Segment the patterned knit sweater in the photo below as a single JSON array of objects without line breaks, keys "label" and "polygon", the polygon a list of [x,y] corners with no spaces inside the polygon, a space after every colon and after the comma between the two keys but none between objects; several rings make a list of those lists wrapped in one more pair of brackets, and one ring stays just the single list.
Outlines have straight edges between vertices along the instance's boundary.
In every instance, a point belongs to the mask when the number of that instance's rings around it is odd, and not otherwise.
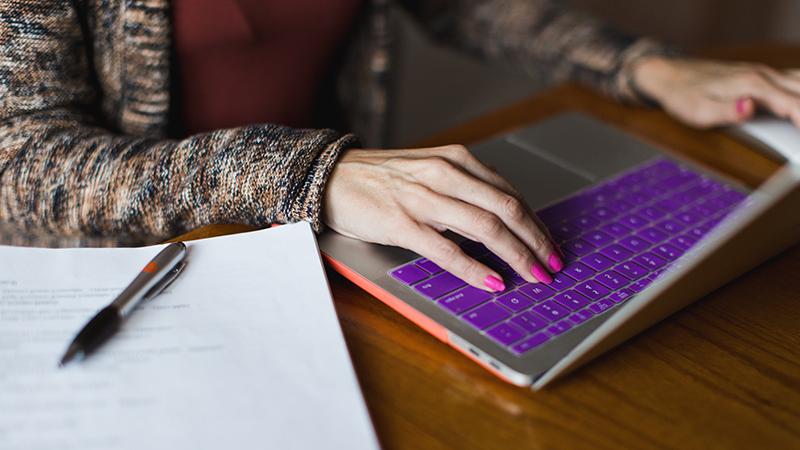
[{"label": "patterned knit sweater", "polygon": [[[177,139],[169,137],[171,36],[169,0],[5,0],[0,3],[0,225],[34,233],[78,237],[105,237],[138,236],[150,242],[210,223],[240,223],[258,225],[307,220],[319,231],[321,202],[326,182],[340,151],[356,144],[356,136],[326,129],[293,129],[275,124],[256,124]],[[589,18],[563,10],[550,0],[422,0],[400,2],[436,38],[482,57],[505,61],[534,75],[548,74],[550,79],[579,79],[621,99],[633,99],[625,70],[638,56],[665,51],[659,45],[614,33]],[[374,0],[366,6],[339,77],[339,91],[351,125],[368,143],[377,144],[384,133],[393,52],[393,4],[385,0]]]}]

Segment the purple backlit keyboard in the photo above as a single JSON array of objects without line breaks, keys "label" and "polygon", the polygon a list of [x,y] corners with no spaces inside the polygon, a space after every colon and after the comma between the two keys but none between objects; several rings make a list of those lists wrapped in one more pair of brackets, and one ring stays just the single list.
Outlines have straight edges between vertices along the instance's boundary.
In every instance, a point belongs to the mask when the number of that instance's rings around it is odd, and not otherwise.
[{"label": "purple backlit keyboard", "polygon": [[393,277],[518,355],[527,352],[583,323],[594,316],[607,312],[644,289],[727,215],[746,195],[718,181],[668,159],[657,159],[539,211],[538,216],[546,224],[566,256],[565,268],[555,276],[553,284],[528,283],[482,244],[468,240],[461,244],[464,251],[500,273],[506,281],[507,291],[493,294],[470,286],[427,259],[419,259],[389,271]]}]

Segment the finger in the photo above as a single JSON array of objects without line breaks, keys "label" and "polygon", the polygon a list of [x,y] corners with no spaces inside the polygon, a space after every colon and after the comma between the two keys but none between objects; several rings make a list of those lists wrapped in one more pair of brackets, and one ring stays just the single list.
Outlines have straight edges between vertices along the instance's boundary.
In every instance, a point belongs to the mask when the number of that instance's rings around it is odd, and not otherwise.
[{"label": "finger", "polygon": [[761,69],[761,73],[765,76],[772,82],[776,84],[783,89],[790,92],[795,95],[800,95],[800,76],[791,76],[790,74],[776,70],[770,67],[765,67]]},{"label": "finger", "polygon": [[746,97],[742,97],[733,101],[729,100],[723,100],[706,97],[699,97],[695,101],[691,109],[686,112],[676,114],[691,125],[700,128],[707,128],[724,125],[741,123],[753,116],[755,109],[755,104],[753,100]]},{"label": "finger", "polygon": [[525,280],[531,282],[543,282],[548,284],[552,282],[552,277],[528,246],[519,239],[506,225],[503,220],[491,212],[466,202],[437,193],[431,191],[428,204],[422,205],[420,209],[414,213],[425,222],[431,224],[440,224],[457,233],[468,236],[484,244],[504,261]]},{"label": "finger", "polygon": [[429,259],[447,271],[474,287],[491,292],[501,292],[505,290],[505,284],[499,274],[484,264],[470,257],[454,242],[444,237],[427,225],[416,223],[407,228],[403,238],[399,239],[398,244],[415,252]]},{"label": "finger", "polygon": [[449,168],[444,167],[439,170],[430,171],[424,182],[434,191],[475,206],[500,218],[509,230],[531,250],[540,263],[554,272],[560,271],[563,267],[563,262],[560,254],[555,250],[556,246],[546,227],[539,223],[527,205],[517,197],[501,190],[454,167]]},{"label": "finger", "polygon": [[750,97],[779,117],[785,118],[789,118],[797,114],[796,110],[800,109],[800,96],[797,95],[780,87],[762,75],[758,74],[743,76],[736,86],[738,90],[737,96]]}]

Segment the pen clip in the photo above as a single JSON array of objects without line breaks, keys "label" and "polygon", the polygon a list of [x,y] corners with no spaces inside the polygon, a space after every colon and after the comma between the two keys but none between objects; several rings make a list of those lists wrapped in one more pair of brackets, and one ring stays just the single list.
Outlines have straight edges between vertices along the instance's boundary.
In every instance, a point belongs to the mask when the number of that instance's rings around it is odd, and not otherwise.
[{"label": "pen clip", "polygon": [[157,296],[169,286],[180,274],[183,270],[187,264],[186,260],[179,263],[171,270],[156,284],[144,295],[143,299],[148,300]]}]

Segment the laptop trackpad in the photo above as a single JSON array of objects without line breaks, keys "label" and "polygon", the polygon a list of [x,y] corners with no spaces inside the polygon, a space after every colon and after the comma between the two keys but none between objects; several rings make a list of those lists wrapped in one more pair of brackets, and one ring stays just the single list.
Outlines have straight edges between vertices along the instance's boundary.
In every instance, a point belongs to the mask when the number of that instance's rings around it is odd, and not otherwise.
[{"label": "laptop trackpad", "polygon": [[520,191],[523,197],[533,209],[539,209],[578,190],[587,187],[594,181],[585,175],[558,164],[504,140],[497,139],[471,146],[470,150],[484,163],[494,168],[516,188]]}]

